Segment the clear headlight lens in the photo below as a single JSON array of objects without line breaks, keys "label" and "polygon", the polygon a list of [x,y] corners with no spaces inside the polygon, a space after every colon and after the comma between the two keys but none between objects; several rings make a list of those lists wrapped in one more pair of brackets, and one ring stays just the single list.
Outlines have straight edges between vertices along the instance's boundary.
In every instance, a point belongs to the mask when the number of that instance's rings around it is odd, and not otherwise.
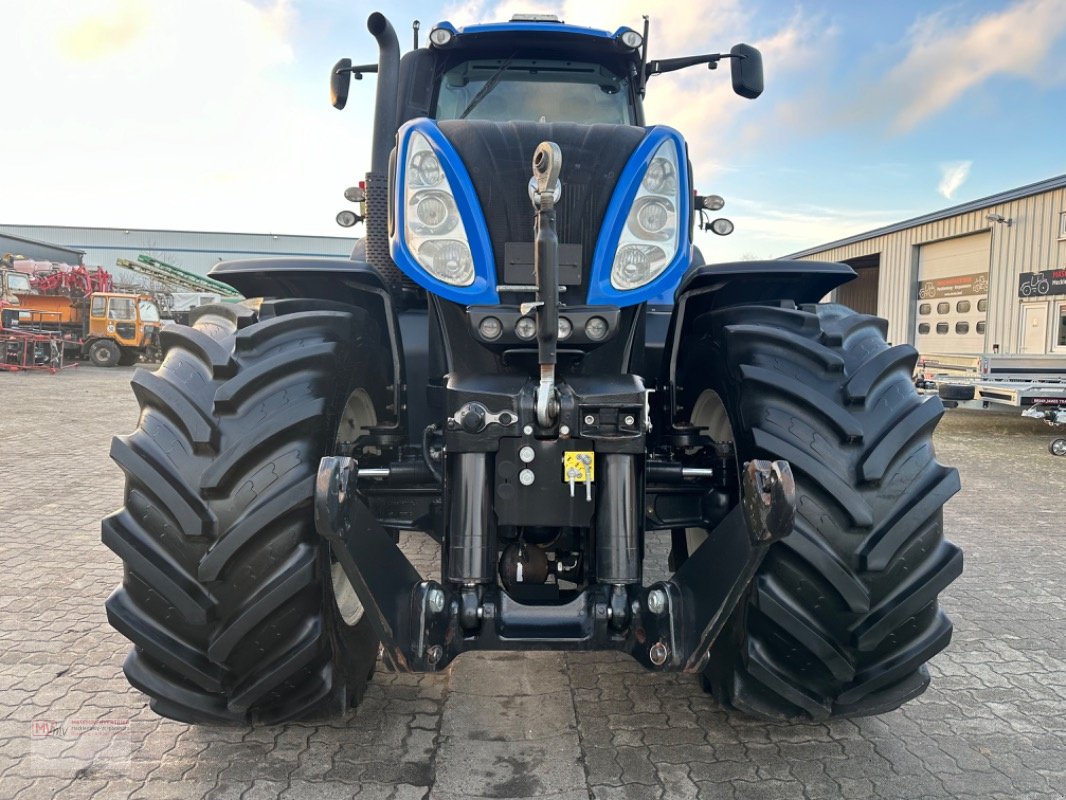
[{"label": "clear headlight lens", "polygon": [[619,248],[612,274],[612,285],[621,290],[637,288],[645,284],[661,271],[666,261],[666,254],[660,247],[649,245],[629,244]]},{"label": "clear headlight lens", "polygon": [[645,285],[662,273],[676,255],[679,241],[678,209],[680,205],[677,149],[672,141],[665,141],[660,145],[646,170],[619,239],[611,272],[611,285],[618,290],[634,289]]},{"label": "clear headlight lens", "polygon": [[443,172],[437,157],[432,151],[419,150],[411,153],[408,180],[412,186],[421,187],[435,187],[443,180]]},{"label": "clear headlight lens", "polygon": [[629,219],[629,227],[632,233],[640,239],[662,241],[669,240],[674,234],[675,219],[676,215],[673,203],[665,198],[644,197],[637,200]]},{"label": "clear headlight lens", "polygon": [[677,181],[676,162],[657,156],[651,161],[642,181],[642,187],[649,192],[668,195],[676,192]]},{"label": "clear headlight lens", "polygon": [[408,141],[405,169],[405,196],[404,233],[406,242],[413,256],[424,269],[438,279],[454,286],[469,286],[474,282],[475,272],[468,238],[451,189],[438,158],[424,135],[415,131]]},{"label": "clear headlight lens", "polygon": [[468,245],[464,241],[440,239],[432,239],[422,243],[416,253],[416,259],[432,274],[451,285],[466,286],[473,282],[474,274],[473,259]]},{"label": "clear headlight lens", "polygon": [[438,236],[452,232],[459,222],[459,214],[453,198],[447,193],[442,191],[421,191],[414,193],[409,209],[411,231],[417,236]]}]

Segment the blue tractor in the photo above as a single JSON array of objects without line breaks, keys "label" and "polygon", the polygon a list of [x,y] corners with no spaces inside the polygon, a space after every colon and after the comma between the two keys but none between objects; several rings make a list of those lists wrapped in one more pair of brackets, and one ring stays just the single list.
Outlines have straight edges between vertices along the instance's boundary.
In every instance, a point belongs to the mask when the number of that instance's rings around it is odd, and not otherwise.
[{"label": "blue tractor", "polygon": [[[393,26],[376,12],[367,23],[380,48],[377,65],[340,60],[330,76],[335,107],[345,106],[352,76],[377,73],[371,166],[363,193],[366,235],[348,260],[287,258],[221,263],[212,273],[256,302],[200,308],[189,324],[162,330],[163,364],[132,379],[142,413],[136,432],[115,439],[110,454],[127,475],[123,508],[102,521],[103,542],[125,561],[124,581],[106,603],[110,623],[134,643],[124,673],[163,716],[196,723],[273,722],[339,713],[359,702],[379,657],[394,670],[433,671],[474,650],[617,650],[652,670],[690,672],[723,703],[751,714],[780,719],[875,714],[895,708],[926,689],[928,659],[947,645],[952,629],[936,598],[962,569],[962,552],[943,537],[942,506],[959,488],[958,473],[936,462],[930,436],[943,411],[939,398],[921,400],[910,383],[915,349],[885,343],[886,322],[820,300],[855,274],[843,264],[782,261],[705,264],[691,236],[717,199],[696,195],[685,139],[672,128],[646,124],[642,104],[648,78],[673,70],[728,61],[736,94],[755,99],[763,86],[761,54],[743,43],[727,53],[649,61],[646,28],[602,32],[539,16],[460,28],[444,22],[402,58]],[[440,571],[432,580],[412,566],[400,539],[421,534],[439,542]]]}]

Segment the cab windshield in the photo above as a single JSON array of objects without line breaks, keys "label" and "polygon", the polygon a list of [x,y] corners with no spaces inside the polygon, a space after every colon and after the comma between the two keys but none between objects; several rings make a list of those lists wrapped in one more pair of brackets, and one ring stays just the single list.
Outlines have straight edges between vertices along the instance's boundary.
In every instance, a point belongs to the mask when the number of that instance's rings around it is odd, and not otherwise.
[{"label": "cab windshield", "polygon": [[140,318],[142,322],[158,322],[160,318],[159,310],[153,301],[141,300],[138,304]]},{"label": "cab windshield", "polygon": [[444,72],[439,90],[435,116],[437,120],[474,119],[500,122],[513,121],[634,124],[628,80],[599,64],[558,60],[509,58],[465,61]]},{"label": "cab windshield", "polygon": [[31,292],[31,284],[29,278],[25,274],[13,273],[8,273],[8,285],[11,292]]}]

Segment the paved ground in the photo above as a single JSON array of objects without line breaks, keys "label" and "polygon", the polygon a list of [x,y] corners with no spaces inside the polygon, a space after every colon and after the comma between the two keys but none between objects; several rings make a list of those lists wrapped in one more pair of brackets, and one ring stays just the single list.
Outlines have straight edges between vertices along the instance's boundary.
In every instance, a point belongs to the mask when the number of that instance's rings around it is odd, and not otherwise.
[{"label": "paved ground", "polygon": [[[689,677],[647,674],[622,657],[593,655],[463,656],[449,673],[425,678],[378,673],[363,708],[337,724],[225,730],[195,728],[156,718],[119,672],[128,644],[105,623],[102,602],[120,578],[120,564],[99,542],[98,519],[118,505],[123,481],[106,457],[110,435],[133,429],[137,412],[126,382],[133,370],[82,368],[58,375],[0,375],[0,798],[394,798],[535,797],[553,798],[920,798],[1062,798],[1066,792],[1066,532],[1062,517],[1066,461],[1047,455],[1047,431],[1035,423],[949,417],[937,437],[941,459],[962,469],[964,490],[947,508],[948,530],[966,551],[967,569],[943,599],[957,626],[953,644],[932,663],[933,686],[920,700],[884,717],[819,725],[773,725],[723,712]],[[411,542],[425,563],[432,559],[432,548]]]}]

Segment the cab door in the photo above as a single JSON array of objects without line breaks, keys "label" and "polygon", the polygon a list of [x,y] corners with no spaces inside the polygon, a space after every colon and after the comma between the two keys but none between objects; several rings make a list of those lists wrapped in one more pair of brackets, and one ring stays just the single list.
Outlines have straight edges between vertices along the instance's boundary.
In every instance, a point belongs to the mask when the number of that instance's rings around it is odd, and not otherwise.
[{"label": "cab door", "polygon": [[89,300],[89,313],[83,327],[83,334],[88,338],[107,338],[107,302],[108,298],[104,295],[98,294],[92,294]]},{"label": "cab door", "polygon": [[107,316],[107,332],[119,345],[133,347],[138,346],[137,335],[137,323],[136,304],[134,298],[117,296],[108,297]]}]

